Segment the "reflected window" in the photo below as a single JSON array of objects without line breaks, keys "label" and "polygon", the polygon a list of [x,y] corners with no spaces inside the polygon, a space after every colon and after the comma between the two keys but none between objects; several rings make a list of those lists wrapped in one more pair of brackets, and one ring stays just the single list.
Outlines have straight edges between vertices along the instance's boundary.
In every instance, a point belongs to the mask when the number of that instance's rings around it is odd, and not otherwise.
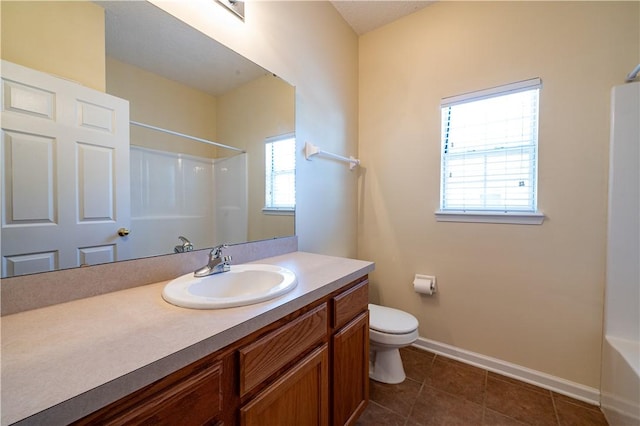
[{"label": "reflected window", "polygon": [[295,134],[287,134],[265,139],[265,205],[263,211],[273,213],[292,213],[295,209]]}]

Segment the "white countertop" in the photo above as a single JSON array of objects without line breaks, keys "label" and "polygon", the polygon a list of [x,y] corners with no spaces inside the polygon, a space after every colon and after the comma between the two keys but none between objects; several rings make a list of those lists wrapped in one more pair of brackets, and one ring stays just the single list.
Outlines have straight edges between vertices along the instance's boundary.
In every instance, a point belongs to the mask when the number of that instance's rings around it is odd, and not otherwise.
[{"label": "white countertop", "polygon": [[373,262],[297,252],[253,262],[284,266],[297,274],[298,286],[289,293],[273,300],[249,306],[217,310],[194,310],[174,306],[162,300],[161,293],[166,281],[2,317],[0,321],[2,335],[1,370],[1,425],[8,425],[24,419],[24,424],[64,424],[79,418],[187,365],[326,295],[373,270]]}]

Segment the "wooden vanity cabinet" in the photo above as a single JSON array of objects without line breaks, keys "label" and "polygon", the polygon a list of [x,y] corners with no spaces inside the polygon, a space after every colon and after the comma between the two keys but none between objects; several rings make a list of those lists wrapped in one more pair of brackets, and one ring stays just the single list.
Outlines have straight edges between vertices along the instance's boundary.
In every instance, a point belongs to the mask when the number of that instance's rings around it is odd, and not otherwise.
[{"label": "wooden vanity cabinet", "polygon": [[368,282],[365,276],[329,295],[176,372],[75,422],[79,425],[97,424],[110,425],[138,424],[169,425],[240,425],[244,426],[283,425],[353,425],[368,403]]}]

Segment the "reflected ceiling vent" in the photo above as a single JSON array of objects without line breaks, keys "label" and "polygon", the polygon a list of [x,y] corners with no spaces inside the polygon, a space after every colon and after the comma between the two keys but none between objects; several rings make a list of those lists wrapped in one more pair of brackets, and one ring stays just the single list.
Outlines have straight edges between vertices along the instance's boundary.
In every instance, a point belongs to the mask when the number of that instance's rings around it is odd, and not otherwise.
[{"label": "reflected ceiling vent", "polygon": [[219,3],[223,5],[226,9],[230,11],[239,18],[244,21],[245,9],[244,11],[245,6],[245,2],[242,0],[215,0]]}]

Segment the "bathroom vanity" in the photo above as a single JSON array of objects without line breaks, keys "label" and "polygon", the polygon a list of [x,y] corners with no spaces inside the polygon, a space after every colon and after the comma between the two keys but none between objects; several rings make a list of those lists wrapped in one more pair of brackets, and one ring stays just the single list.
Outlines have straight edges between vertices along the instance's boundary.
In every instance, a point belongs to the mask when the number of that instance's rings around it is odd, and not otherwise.
[{"label": "bathroom vanity", "polygon": [[374,266],[369,262],[298,252],[293,252],[258,262],[283,266],[295,272],[299,285],[288,294],[267,302],[230,309],[200,310],[180,308],[166,303],[160,295],[166,281],[3,317],[3,403],[2,424],[126,424],[188,424],[263,425],[269,419],[277,419],[277,424],[353,424],[368,402],[368,274]]},{"label": "bathroom vanity", "polygon": [[219,422],[223,424],[264,425],[270,419],[278,424],[324,425],[330,418],[332,424],[352,424],[365,407],[368,397],[368,280],[364,276],[354,282],[287,316],[135,393],[100,410],[76,423],[80,425],[139,423],[197,425]]}]

